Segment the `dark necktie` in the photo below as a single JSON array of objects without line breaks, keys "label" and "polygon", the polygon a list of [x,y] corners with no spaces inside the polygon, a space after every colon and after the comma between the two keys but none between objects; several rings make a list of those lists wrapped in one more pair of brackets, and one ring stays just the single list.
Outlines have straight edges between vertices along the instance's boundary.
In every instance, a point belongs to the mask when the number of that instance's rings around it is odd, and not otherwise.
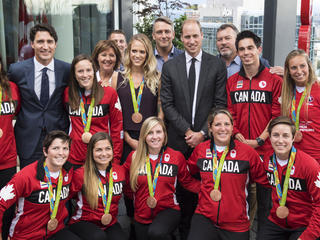
[{"label": "dark necktie", "polygon": [[192,62],[189,69],[189,79],[188,77],[189,85],[190,96],[191,104],[191,110],[192,108],[194,96],[195,86],[196,75],[195,70],[195,66],[196,58],[192,58],[191,60]]},{"label": "dark necktie", "polygon": [[47,73],[48,67],[47,69],[46,67],[42,69],[42,73],[41,88],[40,97],[40,101],[43,106],[46,106],[48,102],[49,98],[49,79]]}]

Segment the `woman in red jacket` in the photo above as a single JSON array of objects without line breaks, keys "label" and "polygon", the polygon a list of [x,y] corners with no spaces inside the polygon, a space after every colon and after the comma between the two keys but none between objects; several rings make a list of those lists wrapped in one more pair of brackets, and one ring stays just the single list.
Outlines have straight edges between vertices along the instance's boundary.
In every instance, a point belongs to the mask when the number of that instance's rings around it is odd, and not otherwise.
[{"label": "woman in red jacket", "polygon": [[247,191],[248,185],[251,181],[258,182],[264,185],[268,185],[262,162],[257,152],[250,146],[232,138],[233,126],[233,120],[231,115],[227,109],[218,109],[209,115],[208,120],[208,127],[211,139],[201,143],[196,147],[188,161],[188,165],[192,174],[200,173],[201,183],[197,207],[191,223],[191,227],[188,240],[235,240],[249,240],[249,235],[250,223],[247,198],[249,193]]},{"label": "woman in red jacket", "polygon": [[110,87],[102,87],[97,81],[94,69],[94,65],[92,60],[89,56],[81,54],[74,58],[71,67],[71,75],[69,84],[64,93],[64,99],[71,121],[71,128],[70,136],[72,139],[69,161],[77,167],[84,165],[88,144],[92,135],[97,132],[101,131],[106,132],[110,132],[111,137],[114,144],[114,155],[115,161],[120,162],[123,142],[122,141],[122,114],[120,102],[116,91]]},{"label": "woman in red jacket", "polygon": [[177,180],[190,191],[197,193],[199,190],[200,182],[192,178],[187,168],[185,159],[181,153],[166,146],[167,138],[164,122],[159,117],[148,117],[142,125],[137,150],[131,153],[125,163],[126,173],[130,173],[130,185],[134,193],[134,221],[136,236],[136,240],[165,239],[170,239],[170,234],[175,230],[178,225],[180,217],[180,211],[175,194]]},{"label": "woman in red jacket", "polygon": [[84,167],[80,168],[75,171],[75,175],[71,191],[77,193],[77,210],[71,220],[69,228],[82,239],[86,239],[97,240],[101,239],[118,240],[125,240],[126,237],[121,227],[117,221],[118,207],[119,201],[122,195],[122,190],[125,179],[123,168],[113,162],[113,146],[111,138],[106,132],[98,132],[92,136],[88,146],[88,151],[86,161]]}]

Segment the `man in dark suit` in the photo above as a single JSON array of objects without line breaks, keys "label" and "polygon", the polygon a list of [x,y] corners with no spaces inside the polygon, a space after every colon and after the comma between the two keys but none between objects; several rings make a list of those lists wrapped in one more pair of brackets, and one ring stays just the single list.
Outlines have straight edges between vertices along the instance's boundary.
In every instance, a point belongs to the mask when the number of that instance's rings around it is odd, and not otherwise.
[{"label": "man in dark suit", "polygon": [[70,69],[70,64],[54,59],[54,55],[58,38],[55,30],[52,26],[45,24],[37,24],[30,31],[30,36],[31,44],[36,57],[20,62],[11,65],[8,72],[9,79],[18,85],[21,97],[21,107],[15,126],[15,134],[18,154],[20,161],[20,167],[22,168],[39,159],[43,155],[42,146],[42,142],[46,133],[56,129],[68,131],[69,123],[68,117],[63,105],[63,93],[68,81]]},{"label": "man in dark suit", "polygon": [[[227,103],[225,86],[227,78],[226,66],[221,59],[206,53],[201,50],[203,35],[200,24],[197,20],[188,19],[183,23],[181,39],[184,45],[185,53],[178,56],[164,63],[161,78],[161,91],[160,95],[164,114],[168,122],[168,146],[180,151],[188,158],[194,147],[204,140],[208,133],[207,118],[212,108],[217,107],[225,107]],[[181,212],[184,223],[180,227],[181,239],[186,239],[188,231],[190,227],[190,220],[195,206],[191,199],[197,198],[183,191],[176,194],[181,207]],[[190,199],[191,203],[184,202]]]}]

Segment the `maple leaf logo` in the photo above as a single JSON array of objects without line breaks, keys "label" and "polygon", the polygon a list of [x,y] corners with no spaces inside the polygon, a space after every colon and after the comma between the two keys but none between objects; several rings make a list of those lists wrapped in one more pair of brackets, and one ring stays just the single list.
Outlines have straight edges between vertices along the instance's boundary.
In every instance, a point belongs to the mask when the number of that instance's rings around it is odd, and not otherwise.
[{"label": "maple leaf logo", "polygon": [[115,103],[115,108],[116,108],[120,111],[122,111],[120,101],[118,97],[116,104]]},{"label": "maple leaf logo", "polygon": [[316,187],[320,188],[320,173],[319,171],[317,178],[318,179],[314,182],[316,186]]},{"label": "maple leaf logo", "polygon": [[2,200],[6,201],[12,199],[15,197],[14,191],[13,184],[10,184],[6,186],[1,189],[0,194],[0,200],[4,199]]}]

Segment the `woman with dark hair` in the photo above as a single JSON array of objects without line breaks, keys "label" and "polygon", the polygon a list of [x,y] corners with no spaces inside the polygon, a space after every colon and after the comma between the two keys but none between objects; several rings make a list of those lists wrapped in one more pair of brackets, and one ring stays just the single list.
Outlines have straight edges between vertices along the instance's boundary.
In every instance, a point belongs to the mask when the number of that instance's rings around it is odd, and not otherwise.
[{"label": "woman with dark hair", "polygon": [[94,69],[94,65],[92,60],[89,56],[81,54],[74,58],[71,67],[71,74],[69,86],[64,93],[64,101],[68,110],[69,116],[71,120],[71,128],[70,137],[72,138],[72,142],[69,161],[78,167],[84,164],[87,150],[87,146],[93,134],[100,131],[110,132],[110,134],[114,144],[114,157],[116,162],[120,162],[122,151],[122,115],[120,103],[116,91],[110,87],[102,87],[97,81]]},{"label": "woman with dark hair", "polygon": [[[4,187],[8,183],[12,177],[16,173],[17,159],[17,155],[15,138],[13,128],[13,118],[17,113],[19,108],[20,102],[20,98],[18,88],[15,83],[9,81],[7,77],[6,72],[4,69],[3,62],[0,54],[0,147],[0,189]],[[4,215],[2,220],[3,224],[2,229],[2,235],[3,239],[7,239],[10,223],[14,213],[14,206],[7,211],[6,211]]]},{"label": "woman with dark hair", "polygon": [[201,182],[198,204],[194,215],[191,222],[191,227],[188,240],[213,240],[217,239],[224,240],[249,240],[250,221],[249,217],[247,197],[248,197],[247,189],[250,182],[257,182],[264,185],[268,185],[267,178],[264,171],[264,167],[257,152],[252,147],[237,140],[234,140],[232,136],[233,128],[233,120],[230,112],[226,109],[217,109],[208,116],[208,126],[209,134],[211,139],[197,145],[188,161],[188,165],[192,174],[196,174],[200,172]]},{"label": "woman with dark hair", "polygon": [[74,216],[71,219],[69,229],[82,239],[95,240],[101,239],[118,240],[125,240],[126,236],[117,220],[118,206],[122,193],[123,185],[125,182],[125,177],[123,169],[118,165],[113,163],[113,146],[111,138],[106,132],[98,132],[92,136],[88,146],[86,161],[83,167],[75,171],[72,192],[77,193],[77,209]]},{"label": "woman with dark hair", "polygon": [[111,40],[100,40],[96,45],[93,51],[92,56],[95,66],[97,70],[96,75],[98,83],[99,82],[104,86],[111,86],[112,79],[116,80],[118,76],[118,72],[116,71],[118,68],[120,64],[121,60],[121,54],[115,42]]},{"label": "woman with dark hair", "polygon": [[285,116],[291,117],[295,124],[296,128],[296,132],[294,142],[294,144],[297,148],[302,150],[310,155],[320,163],[320,152],[318,147],[320,143],[320,84],[313,69],[312,64],[307,54],[303,50],[297,49],[299,50],[294,50],[289,53],[285,61],[285,65],[281,98],[281,107],[282,115]]},{"label": "woman with dark hair", "polygon": [[192,178],[187,168],[185,158],[181,153],[166,146],[167,142],[167,134],[163,120],[157,117],[149,117],[144,122],[141,128],[138,146],[137,150],[131,153],[124,165],[127,174],[126,179],[130,180],[130,184],[134,197],[134,223],[136,236],[136,240],[171,239],[170,234],[177,228],[180,218],[180,209],[175,196],[177,180],[188,190],[197,193],[201,184],[196,179]]},{"label": "woman with dark hair", "polygon": [[296,126],[289,117],[282,116],[272,120],[268,127],[268,131],[273,150],[268,154],[266,154],[264,159],[265,167],[272,190],[272,207],[268,219],[259,231],[257,240],[291,240],[295,239],[302,240],[312,240],[319,239],[320,235],[320,166],[313,157],[294,147],[293,145],[296,134]]}]

